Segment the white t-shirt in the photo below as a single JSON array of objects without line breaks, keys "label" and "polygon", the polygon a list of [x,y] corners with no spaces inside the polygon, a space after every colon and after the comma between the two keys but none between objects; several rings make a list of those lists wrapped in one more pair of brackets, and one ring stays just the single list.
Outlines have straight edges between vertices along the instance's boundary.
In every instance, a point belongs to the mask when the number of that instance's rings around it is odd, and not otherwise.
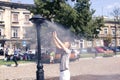
[{"label": "white t-shirt", "polygon": [[60,70],[64,70],[69,69],[69,61],[71,50],[70,50],[66,48],[65,50],[61,49],[61,59],[60,66]]}]

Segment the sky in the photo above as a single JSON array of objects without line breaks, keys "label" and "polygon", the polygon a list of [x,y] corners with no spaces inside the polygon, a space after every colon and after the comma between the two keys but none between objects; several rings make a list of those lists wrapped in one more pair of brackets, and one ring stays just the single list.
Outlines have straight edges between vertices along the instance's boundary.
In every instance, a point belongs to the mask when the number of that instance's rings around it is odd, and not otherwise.
[{"label": "sky", "polygon": [[94,8],[96,10],[95,15],[99,16],[103,15],[104,16],[111,17],[112,16],[111,13],[112,13],[114,8],[116,7],[117,9],[119,7],[120,9],[120,0],[91,0],[92,4],[91,6],[93,10]]},{"label": "sky", "polygon": [[[91,4],[91,8],[97,11],[95,13],[94,15],[97,16],[102,16],[102,15],[107,17],[111,17],[112,15],[111,14],[114,8],[116,7],[120,7],[120,0],[90,0]],[[22,3],[32,4],[35,2],[32,0],[11,0],[12,2],[16,2],[20,1]]]}]

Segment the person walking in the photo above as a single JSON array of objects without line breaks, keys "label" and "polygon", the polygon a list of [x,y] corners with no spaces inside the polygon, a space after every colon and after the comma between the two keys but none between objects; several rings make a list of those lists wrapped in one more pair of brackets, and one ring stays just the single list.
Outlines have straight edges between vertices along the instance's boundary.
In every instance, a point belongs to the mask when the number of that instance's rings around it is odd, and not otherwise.
[{"label": "person walking", "polygon": [[19,49],[14,49],[13,60],[15,63],[15,67],[19,66],[18,65],[17,59],[19,55]]},{"label": "person walking", "polygon": [[8,59],[8,55],[9,57],[8,52],[9,54],[9,49],[7,48],[6,47],[4,53],[5,51],[4,55],[5,53],[5,59],[3,60],[7,61]]},{"label": "person walking", "polygon": [[69,50],[70,46],[70,43],[68,41],[62,42],[58,37],[56,32],[53,32],[53,39],[56,46],[58,48],[61,50],[60,53],[61,51],[60,55],[61,53],[60,66],[60,75],[59,79],[62,80],[70,80],[70,76],[69,65],[69,60],[71,52],[70,48]]},{"label": "person walking", "polygon": [[53,50],[50,54],[50,63],[53,64],[54,62],[55,52]]}]

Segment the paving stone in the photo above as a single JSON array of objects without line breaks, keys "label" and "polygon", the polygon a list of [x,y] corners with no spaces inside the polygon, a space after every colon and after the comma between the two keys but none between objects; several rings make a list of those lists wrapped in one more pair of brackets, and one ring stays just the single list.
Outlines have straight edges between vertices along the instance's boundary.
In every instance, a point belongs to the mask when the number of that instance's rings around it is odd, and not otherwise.
[{"label": "paving stone", "polygon": [[[76,61],[70,62],[70,68],[71,76],[71,80],[120,80],[120,57],[111,57],[107,58],[98,58],[90,59],[92,58],[88,59],[81,59],[78,61]],[[35,80],[36,78],[36,63],[25,63],[23,64],[19,64],[19,66],[18,67],[14,67],[13,65],[8,67],[8,66],[5,65],[1,66],[0,67],[0,80]],[[58,80],[59,74],[59,64],[57,63],[55,64],[44,64],[44,74],[45,80]]]}]

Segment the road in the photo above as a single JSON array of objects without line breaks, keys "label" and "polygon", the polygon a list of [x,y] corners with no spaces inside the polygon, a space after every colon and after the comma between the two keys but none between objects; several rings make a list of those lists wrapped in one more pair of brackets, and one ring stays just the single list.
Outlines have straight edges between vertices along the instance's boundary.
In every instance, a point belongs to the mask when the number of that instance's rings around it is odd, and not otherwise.
[{"label": "road", "polygon": [[[81,59],[78,61],[70,62],[70,68],[71,76],[71,80],[120,80],[120,57],[111,57],[107,58],[87,58]],[[14,65],[10,66],[5,66],[7,65],[0,66],[0,80],[35,80],[36,76],[36,63],[26,63],[22,64],[18,64],[20,65],[18,67],[14,67]],[[58,63],[56,64],[44,64],[44,70],[45,80],[58,80],[59,74],[59,65]],[[54,78],[52,77],[56,77],[55,79],[51,79],[49,78]]]}]

